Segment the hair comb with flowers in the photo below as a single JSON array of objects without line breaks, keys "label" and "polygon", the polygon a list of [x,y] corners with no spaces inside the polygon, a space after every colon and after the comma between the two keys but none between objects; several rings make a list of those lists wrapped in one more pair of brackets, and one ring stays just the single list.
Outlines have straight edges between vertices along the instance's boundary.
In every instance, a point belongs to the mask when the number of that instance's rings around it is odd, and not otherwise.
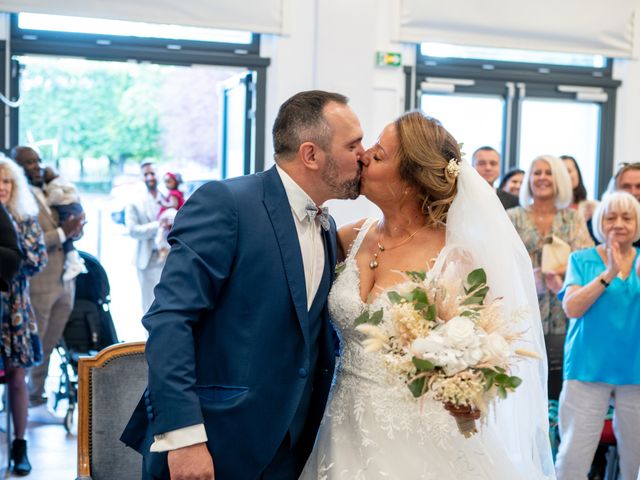
[{"label": "hair comb with flowers", "polygon": [[446,171],[451,175],[454,177],[458,176],[460,172],[460,167],[459,163],[456,158],[451,158],[448,163],[446,167]]}]

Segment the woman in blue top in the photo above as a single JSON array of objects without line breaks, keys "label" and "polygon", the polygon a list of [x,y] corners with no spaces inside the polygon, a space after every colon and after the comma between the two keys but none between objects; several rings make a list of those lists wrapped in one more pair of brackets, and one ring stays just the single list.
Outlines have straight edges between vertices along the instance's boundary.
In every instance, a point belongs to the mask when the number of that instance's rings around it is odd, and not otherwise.
[{"label": "woman in blue top", "polygon": [[631,195],[625,192],[616,192],[606,196],[593,215],[594,234],[603,244],[598,247],[572,252],[563,288],[559,293],[564,309],[570,320],[566,335],[564,359],[564,378],[559,408],[559,428],[561,439],[556,465],[558,480],[586,479],[600,437],[611,396],[615,397],[614,428],[620,456],[621,480],[636,480],[640,466],[640,256],[632,244],[640,238],[640,203]]}]

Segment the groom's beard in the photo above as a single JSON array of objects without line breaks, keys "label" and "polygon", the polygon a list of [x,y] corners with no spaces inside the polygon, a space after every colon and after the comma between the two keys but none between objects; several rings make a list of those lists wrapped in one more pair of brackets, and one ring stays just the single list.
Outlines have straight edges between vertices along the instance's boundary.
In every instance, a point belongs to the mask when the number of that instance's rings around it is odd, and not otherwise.
[{"label": "groom's beard", "polygon": [[356,199],[360,193],[360,181],[362,166],[363,165],[359,164],[355,178],[340,181],[340,171],[333,157],[334,156],[327,156],[325,167],[321,173],[321,177],[325,184],[330,188],[335,199]]}]

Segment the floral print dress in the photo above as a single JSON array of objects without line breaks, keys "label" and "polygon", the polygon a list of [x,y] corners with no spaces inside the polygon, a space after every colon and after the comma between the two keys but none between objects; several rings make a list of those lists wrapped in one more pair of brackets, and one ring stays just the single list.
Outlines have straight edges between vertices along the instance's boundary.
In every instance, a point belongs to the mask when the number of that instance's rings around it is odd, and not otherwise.
[{"label": "floral print dress", "polygon": [[[557,210],[549,233],[544,236],[538,231],[532,217],[530,207],[518,207],[507,210],[507,212],[531,257],[533,268],[540,268],[544,239],[553,234],[569,244],[572,251],[593,247],[594,243],[588,231],[585,221],[581,215],[575,211],[567,208]],[[538,294],[539,305],[544,334],[564,334],[567,326],[567,318],[563,311],[561,302],[555,293],[545,288],[544,291]]]},{"label": "floral print dress", "polygon": [[35,314],[30,302],[29,285],[29,278],[41,271],[47,263],[47,254],[42,230],[35,217],[28,216],[19,221],[14,220],[14,224],[18,237],[19,244],[23,252],[24,260],[22,265],[11,283],[9,291],[2,293],[3,311],[1,330],[0,360],[4,366],[21,367],[30,367],[42,362],[42,346],[38,335]]}]

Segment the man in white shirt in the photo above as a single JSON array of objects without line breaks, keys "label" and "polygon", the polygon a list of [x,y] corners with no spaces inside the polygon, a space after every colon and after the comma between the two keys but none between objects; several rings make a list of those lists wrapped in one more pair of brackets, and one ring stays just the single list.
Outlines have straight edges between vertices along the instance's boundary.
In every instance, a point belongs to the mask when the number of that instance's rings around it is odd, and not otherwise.
[{"label": "man in white shirt", "polygon": [[144,456],[143,479],[213,479],[219,479],[297,479],[313,446],[333,375],[335,350],[326,304],[336,259],[335,224],[321,205],[330,198],[357,198],[359,189],[362,128],[343,95],[320,91],[299,92],[281,106],[273,130],[276,166],[262,173],[208,184],[200,188],[181,209],[170,235],[173,243],[153,305],[142,322],[149,331],[146,353],[149,369],[149,384],[121,438]]},{"label": "man in white shirt", "polygon": [[158,190],[158,184],[155,165],[149,161],[140,165],[141,176],[147,189],[144,193],[126,206],[125,211],[125,225],[130,236],[137,241],[135,259],[141,291],[142,310],[145,314],[154,300],[154,289],[159,281],[164,263],[164,257],[160,256],[154,240],[160,225],[158,218],[160,207],[160,194]]}]

